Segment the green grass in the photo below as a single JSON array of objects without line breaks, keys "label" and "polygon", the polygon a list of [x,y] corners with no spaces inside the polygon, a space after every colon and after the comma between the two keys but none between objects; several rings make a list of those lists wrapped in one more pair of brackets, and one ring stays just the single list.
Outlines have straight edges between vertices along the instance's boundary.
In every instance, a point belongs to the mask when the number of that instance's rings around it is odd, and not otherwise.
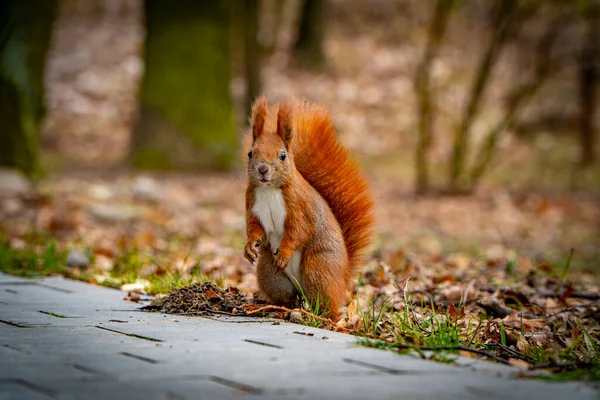
[{"label": "green grass", "polygon": [[[367,312],[362,311],[358,297],[358,291],[357,293],[357,309],[362,322],[362,333],[364,336],[377,337],[380,325],[384,314],[391,302],[386,299],[381,307],[377,310],[375,299],[373,297],[369,306]],[[362,279],[362,274],[360,274],[358,279],[357,292],[360,288]]]},{"label": "green grass", "polygon": [[[124,249],[116,259],[114,267],[106,277],[97,281],[100,285],[114,288],[118,288],[125,284],[140,282],[145,283],[145,290],[151,294],[167,293],[172,290],[187,286],[197,282],[202,283],[211,281],[220,287],[224,287],[224,280],[220,277],[209,276],[202,274],[198,265],[192,267],[190,273],[185,274],[178,270],[172,270],[167,267],[163,267],[158,261],[141,253],[136,246],[129,249]],[[27,236],[27,246],[22,249],[14,249],[6,241],[0,241],[0,271],[13,275],[27,277],[40,277],[52,275],[62,275],[71,278],[91,282],[95,282],[98,278],[93,268],[86,270],[71,269],[66,265],[67,251],[59,249],[54,241],[40,234]],[[155,264],[158,268],[158,272],[143,276],[143,267],[149,264]],[[189,252],[184,261],[189,257]]]},{"label": "green grass", "polygon": [[[327,309],[329,305],[330,300],[329,298],[325,300],[320,294],[317,294],[314,302],[309,301],[304,292],[301,286],[297,280],[293,278],[296,282],[296,285],[299,290],[299,295],[303,308],[310,312],[312,314],[318,317],[323,318],[327,318]],[[307,325],[314,327],[319,327],[322,323],[322,321],[318,319],[313,317],[308,317]]]},{"label": "green grass", "polygon": [[66,255],[65,251],[59,250],[55,242],[51,240],[44,246],[40,246],[35,249],[26,248],[22,249],[14,249],[6,242],[0,240],[0,271],[14,275],[26,277],[35,277],[61,274],[65,274],[68,270],[66,264]]},{"label": "green grass", "polygon": [[[388,301],[384,301],[381,308],[377,308],[373,299],[365,312],[359,312],[363,326],[359,332],[361,339],[356,343],[363,346],[395,351],[402,353],[415,352],[422,357],[442,362],[453,362],[453,355],[466,348],[480,350],[505,359],[513,356],[501,353],[495,346],[480,342],[479,335],[487,322],[488,316],[481,314],[479,321],[461,313],[461,305],[449,307],[443,311],[435,308],[420,307],[418,314],[414,309],[408,292],[405,298],[405,307],[400,311],[394,312],[390,309]],[[523,359],[533,366],[550,370],[553,374],[541,378],[553,380],[581,380],[600,381],[600,342],[578,321],[571,335],[573,340],[570,346],[558,350],[551,348],[549,344],[539,345],[531,344],[527,350],[522,353]],[[500,321],[498,345],[508,347],[509,335],[524,334],[523,326],[520,330],[510,332],[505,328],[504,323]],[[563,278],[568,272],[568,264],[557,271]],[[425,351],[432,351],[432,355],[426,356]]]},{"label": "green grass", "polygon": [[153,294],[160,293],[167,293],[177,289],[191,285],[195,283],[199,283],[212,282],[221,287],[225,286],[223,279],[218,276],[215,280],[210,276],[202,274],[198,266],[195,266],[189,275],[184,275],[179,271],[174,271],[168,270],[167,273],[161,276],[154,276],[149,279],[150,284],[145,288],[148,292]]}]

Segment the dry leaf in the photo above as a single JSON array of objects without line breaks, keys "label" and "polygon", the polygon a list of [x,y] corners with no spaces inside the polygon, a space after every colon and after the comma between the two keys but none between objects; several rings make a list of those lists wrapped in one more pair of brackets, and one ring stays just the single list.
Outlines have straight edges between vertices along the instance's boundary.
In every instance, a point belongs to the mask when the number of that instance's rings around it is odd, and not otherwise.
[{"label": "dry leaf", "polygon": [[508,360],[510,364],[521,369],[529,369],[530,366],[531,368],[531,364],[521,359],[509,358]]}]

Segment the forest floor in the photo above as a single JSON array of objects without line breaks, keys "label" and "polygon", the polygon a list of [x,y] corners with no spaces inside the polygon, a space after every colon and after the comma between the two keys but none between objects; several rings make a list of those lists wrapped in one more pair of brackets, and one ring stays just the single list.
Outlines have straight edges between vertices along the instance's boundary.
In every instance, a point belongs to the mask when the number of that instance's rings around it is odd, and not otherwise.
[{"label": "forest floor", "polygon": [[[581,195],[512,194],[502,190],[468,197],[414,197],[410,191],[403,191],[384,177],[371,176],[378,221],[376,239],[341,321],[327,321],[320,310],[308,307],[309,315],[295,321],[356,334],[370,340],[369,344],[401,350],[414,347],[422,349],[446,348],[464,355],[474,351],[493,353],[496,359],[525,368],[548,367],[575,377],[599,379],[600,343],[600,283],[597,260],[598,202]],[[213,287],[187,295],[200,296],[168,311],[205,313],[209,312],[244,313],[254,311],[262,305],[254,295],[257,289],[254,267],[243,258],[244,232],[244,177],[240,175],[183,175],[124,172],[60,174],[41,181],[37,187],[27,189],[25,184],[3,189],[0,204],[0,270],[24,276],[59,274],[93,283],[123,288],[133,300],[148,294],[158,297],[197,282],[212,282],[240,293],[239,302],[219,309],[218,304],[227,297]],[[290,319],[290,310],[275,309],[275,316]],[[212,299],[210,307],[202,306],[202,297]]]}]

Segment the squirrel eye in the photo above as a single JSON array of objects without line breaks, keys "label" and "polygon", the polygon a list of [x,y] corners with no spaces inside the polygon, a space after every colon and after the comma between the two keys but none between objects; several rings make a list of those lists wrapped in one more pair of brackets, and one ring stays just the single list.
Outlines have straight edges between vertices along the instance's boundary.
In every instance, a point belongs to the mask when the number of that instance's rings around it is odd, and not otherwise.
[{"label": "squirrel eye", "polygon": [[252,157],[252,150],[251,150],[246,154],[248,154],[248,158],[251,159]]},{"label": "squirrel eye", "polygon": [[284,161],[286,157],[286,153],[282,151],[279,156],[280,160]]}]

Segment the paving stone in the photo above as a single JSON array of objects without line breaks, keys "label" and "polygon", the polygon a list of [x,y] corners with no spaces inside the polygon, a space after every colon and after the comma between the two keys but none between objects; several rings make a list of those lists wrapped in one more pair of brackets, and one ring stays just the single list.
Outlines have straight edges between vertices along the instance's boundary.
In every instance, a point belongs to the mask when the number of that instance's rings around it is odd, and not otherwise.
[{"label": "paving stone", "polygon": [[59,393],[56,399],[65,400],[88,400],[123,399],[134,400],[138,399],[149,400],[158,399],[162,400],[171,399],[230,399],[243,392],[237,389],[214,382],[207,378],[192,380],[163,380],[116,382],[71,382],[63,383],[57,382],[50,384],[51,389]]},{"label": "paving stone", "polygon": [[43,387],[41,387],[30,382],[24,380],[0,379],[0,400],[48,400],[53,395],[55,395],[55,392]]},{"label": "paving stone", "polygon": [[267,393],[283,389],[289,390],[301,389],[305,392],[296,398],[347,399],[458,399],[465,400],[469,399],[504,400],[508,397],[512,399],[534,400],[551,399],[563,400],[567,398],[590,399],[597,399],[598,393],[583,385],[561,384],[554,384],[538,381],[511,381],[495,378],[482,379],[481,375],[465,372],[459,375],[443,374],[432,376],[428,373],[399,375],[361,376],[328,376],[324,379],[307,378],[303,377],[285,381],[263,376],[251,375],[237,379],[246,384],[262,388]]},{"label": "paving stone", "polygon": [[242,318],[200,318],[139,312],[140,304],[125,301],[123,292],[54,277],[27,281],[0,274],[0,399],[103,399],[107,398],[148,399],[246,398],[261,399],[364,399],[368,398],[411,399],[507,399],[598,399],[599,391],[583,383],[552,383],[536,380],[515,380],[517,369],[483,361],[457,357],[458,366],[437,363],[410,356],[357,346],[355,337],[288,323]]}]

